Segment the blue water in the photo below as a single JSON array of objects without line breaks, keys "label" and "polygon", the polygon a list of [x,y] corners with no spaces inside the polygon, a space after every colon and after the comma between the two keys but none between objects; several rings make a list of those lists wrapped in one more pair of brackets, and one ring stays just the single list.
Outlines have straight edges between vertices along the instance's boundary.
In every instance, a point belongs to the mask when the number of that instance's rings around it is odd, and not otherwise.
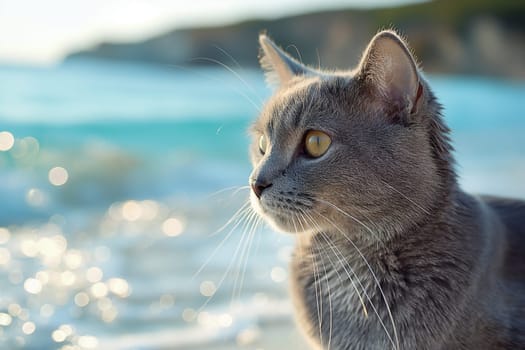
[{"label": "blue water", "polygon": [[[75,61],[53,68],[0,67],[0,130],[12,133],[17,141],[9,151],[0,152],[0,255],[0,341],[4,348],[52,349],[75,344],[84,348],[139,349],[169,348],[174,349],[230,349],[238,346],[259,347],[271,343],[269,325],[292,326],[286,290],[286,266],[292,239],[263,229],[252,241],[251,253],[243,255],[250,241],[242,238],[243,226],[210,236],[246,201],[246,190],[218,190],[245,185],[250,169],[246,148],[248,141],[246,128],[257,114],[257,109],[270,93],[258,71],[236,69],[240,77],[222,69],[164,67],[92,61]],[[482,78],[430,76],[430,82],[444,107],[447,122],[452,129],[461,183],[469,191],[525,198],[525,83]],[[59,187],[49,183],[49,169],[59,166],[67,170],[68,181]],[[303,347],[285,337],[280,344],[288,349]],[[193,276],[207,262],[201,272]]]}]

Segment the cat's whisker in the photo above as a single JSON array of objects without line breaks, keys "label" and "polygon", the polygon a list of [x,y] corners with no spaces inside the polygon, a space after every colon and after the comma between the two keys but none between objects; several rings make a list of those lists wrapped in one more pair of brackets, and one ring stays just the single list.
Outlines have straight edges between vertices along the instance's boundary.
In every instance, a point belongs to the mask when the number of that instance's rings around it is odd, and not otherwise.
[{"label": "cat's whisker", "polygon": [[253,210],[249,205],[249,201],[242,205],[228,221],[228,222],[216,231],[209,234],[209,237],[215,236],[221,232],[227,227],[233,223],[235,223],[230,230],[226,235],[219,243],[205,261],[199,268],[192,277],[192,280],[196,278],[209,263],[214,256],[235,231],[243,222],[246,218]]},{"label": "cat's whisker", "polygon": [[345,216],[353,220],[366,229],[378,242],[382,242],[381,240],[373,230],[368,226],[360,220],[358,219],[354,216],[341,209],[337,206],[327,201],[317,198],[316,200],[330,206]]},{"label": "cat's whisker", "polygon": [[242,67],[238,61],[224,49],[219,46],[214,44],[215,45],[211,45],[218,50],[226,56],[240,69],[242,69]]},{"label": "cat's whisker", "polygon": [[[368,318],[368,313],[366,310],[366,306],[358,289],[353,279],[350,275],[350,273],[346,270],[345,263],[337,254],[334,250],[334,248],[330,245],[330,241],[322,231],[319,225],[315,221],[312,216],[307,213],[303,211],[304,215],[308,217],[310,222],[332,250],[339,263],[342,267],[351,283],[358,296],[363,307],[363,311]],[[333,268],[341,285],[344,285],[344,282],[339,271],[336,265],[330,257],[330,254],[326,253],[324,254],[328,259],[328,261]],[[329,334],[330,338],[328,342],[330,348],[331,343],[332,329],[331,325]],[[366,294],[366,291],[360,282],[357,276],[353,273],[363,289]],[[329,302],[331,308],[331,294],[329,291]],[[366,295],[368,299],[371,304],[373,304],[372,300]],[[328,276],[325,271],[326,279],[328,284]],[[324,261],[321,260],[325,269]],[[325,248],[319,247],[320,248],[325,251]],[[377,315],[377,310],[374,309]],[[327,285],[329,289],[329,285],[327,284]]]},{"label": "cat's whisker", "polygon": [[[227,57],[241,70],[243,69],[243,68],[237,60],[230,54],[224,49],[217,45],[212,45]],[[255,89],[249,84],[248,85],[245,81],[244,85],[250,90],[251,90],[254,95],[255,96],[259,99],[260,103],[263,103],[263,100]],[[240,73],[239,76],[240,78]]]},{"label": "cat's whisker", "polygon": [[330,350],[332,338],[333,322],[333,318],[332,299],[331,294],[330,285],[327,273],[327,270],[323,259],[321,259],[321,262],[323,267],[325,278],[326,285],[328,294],[329,310],[329,336],[327,348]]},{"label": "cat's whisker", "polygon": [[237,298],[240,299],[241,295],[242,287],[244,283],[244,279],[246,274],[246,270],[248,266],[248,261],[251,255],[252,246],[253,244],[253,240],[260,226],[262,219],[259,215],[255,215],[255,218],[252,223],[249,229],[248,236],[248,243],[246,252],[244,260],[243,269],[241,273],[241,279],[237,289],[238,293],[237,294]]},{"label": "cat's whisker", "polygon": [[258,215],[254,212],[247,221],[246,225],[243,226],[242,236],[241,241],[243,242],[241,252],[239,259],[238,266],[236,270],[236,276],[234,280],[234,284],[232,290],[232,294],[231,301],[233,305],[239,286],[239,279],[242,278],[243,263],[247,257],[247,251],[251,240],[251,236],[254,223],[258,221]]},{"label": "cat's whisker", "polygon": [[[322,328],[324,316],[322,299],[323,295],[322,279],[317,260],[317,254],[314,253],[311,247],[310,250],[311,255],[312,259],[312,263],[314,268],[314,286],[316,293],[316,301],[318,309],[319,332],[321,344],[323,340],[323,335]],[[302,227],[301,221],[298,215],[295,213],[291,216],[295,232],[298,232],[294,217],[297,215],[297,219]],[[314,263],[314,259],[316,260]],[[331,313],[330,316],[331,319]]]},{"label": "cat's whisker", "polygon": [[237,195],[240,191],[245,190],[249,190],[252,188],[249,186],[240,186],[230,195],[233,196]]},{"label": "cat's whisker", "polygon": [[294,48],[297,54],[297,56],[299,60],[299,61],[302,65],[303,63],[302,57],[298,48],[295,44],[289,44],[286,49],[288,49],[290,47]]},{"label": "cat's whisker", "polygon": [[253,212],[253,210],[249,205],[249,200],[243,204],[226,224],[218,230],[210,235],[210,237],[215,235],[221,232],[232,223],[236,222],[227,234],[215,248],[205,261],[194,274],[190,280],[194,280],[204,269],[210,262],[220,249],[231,236],[235,231],[236,229],[243,221],[250,212]]},{"label": "cat's whisker", "polygon": [[[309,251],[313,269],[314,285],[316,305],[318,325],[319,336],[321,343],[323,343],[322,322],[323,317],[322,308],[322,303],[320,299],[321,297],[320,285],[318,282],[320,279],[317,263],[316,255],[314,253],[310,245],[308,249]],[[299,246],[301,250],[305,250],[303,248],[304,246],[302,242],[299,242]],[[295,236],[301,241],[302,235],[299,234]],[[300,253],[305,257],[304,251]]]},{"label": "cat's whisker", "polygon": [[320,54],[318,48],[316,48],[316,53],[318,61],[318,70],[321,70],[321,61]]},{"label": "cat's whisker", "polygon": [[246,211],[251,210],[250,206],[250,202],[249,200],[245,202],[244,202],[238,210],[234,213],[230,219],[218,229],[215,231],[209,234],[209,237],[212,237],[222,232],[230,225],[235,222],[238,222],[239,219]]},{"label": "cat's whisker", "polygon": [[[332,340],[333,324],[333,313],[332,300],[330,286],[329,282],[329,278],[326,267],[323,260],[320,259],[323,266],[324,274],[324,278],[326,283],[328,295],[329,307],[329,330],[328,349],[330,349]],[[306,217],[307,213],[300,209],[301,216],[303,219],[305,225],[307,225],[307,219]],[[324,247],[316,246],[317,254],[314,255],[319,256],[319,249],[322,249],[324,253]],[[320,322],[319,329],[321,336],[320,338],[322,343],[322,332],[321,328],[322,322]],[[340,281],[343,282],[338,272],[335,268],[335,271]],[[334,267],[333,262],[329,259],[330,264]],[[319,284],[321,287],[321,280],[319,277]],[[310,249],[313,255],[312,247]],[[311,223],[315,225],[314,221]],[[322,254],[327,256],[329,254]],[[321,311],[322,309],[322,302],[321,304]],[[304,231],[303,223],[302,226]]]},{"label": "cat's whisker", "polygon": [[[358,276],[349,263],[344,257],[341,251],[332,243],[327,235],[320,231],[320,234],[334,254],[339,263],[343,268],[344,271],[351,283],[356,293],[363,310],[363,314],[368,318],[368,313],[365,302],[361,293],[355,282],[356,279],[359,285],[368,301],[373,305],[373,302],[366,291],[366,289],[360,280]],[[372,307],[378,317],[380,317],[375,307]],[[349,271],[347,270],[347,266],[351,270]]]},{"label": "cat's whisker", "polygon": [[411,203],[417,207],[421,210],[428,215],[431,215],[430,212],[420,205],[411,199],[403,193],[397,189],[393,186],[389,184],[389,183],[382,179],[380,179],[385,185],[399,194]]},{"label": "cat's whisker", "polygon": [[[329,219],[323,215],[319,213],[317,213],[330,223],[336,228],[353,247],[358,253],[361,258],[365,263],[372,276],[379,291],[384,301],[394,332],[395,342],[389,337],[393,344],[395,349],[400,349],[399,344],[399,340],[397,332],[397,328],[389,305],[385,294],[382,288],[376,275],[370,265],[368,261],[364,255],[354,242],[348,237],[346,233],[342,230]],[[365,225],[358,221],[357,221],[371,233],[369,228]],[[328,202],[322,201],[336,208],[336,206]]]},{"label": "cat's whisker", "polygon": [[310,246],[310,253],[312,260],[313,265],[314,263],[314,286],[316,293],[316,301],[318,309],[318,319],[319,335],[321,343],[323,343],[323,335],[322,328],[324,315],[323,311],[322,294],[322,286],[320,282],[321,278],[319,269],[317,256],[314,252]]},{"label": "cat's whisker", "polygon": [[[365,296],[370,304],[381,325],[390,341],[396,350],[396,345],[394,341],[382,319],[377,308],[374,304],[366,289],[360,280],[356,273],[351,266],[348,261],[346,265],[349,268],[361,287]],[[345,267],[345,263],[340,260],[342,259],[346,261],[343,254],[334,244],[330,245],[329,239],[326,235],[321,232],[322,236],[329,245],[345,270],[345,272],[352,282],[354,288],[358,294],[358,296],[363,307],[363,311],[366,317],[368,317],[368,312],[365,305],[363,300],[355,286],[355,285]],[[336,224],[332,225],[337,228]],[[377,287],[381,288],[380,286]],[[340,255],[340,257],[337,256]]]},{"label": "cat's whisker", "polygon": [[[324,272],[324,276],[326,283],[328,295],[329,309],[329,333],[328,346],[328,350],[330,350],[331,346],[332,339],[333,323],[333,312],[331,292],[330,288],[330,284],[327,271],[326,266],[323,259],[321,259],[321,264],[322,262]],[[300,211],[299,213],[302,220],[299,220],[303,231],[305,231],[305,227],[307,224],[307,219],[306,214],[303,209],[299,209]],[[338,271],[336,270],[337,274],[340,278]],[[333,268],[333,265],[331,261],[330,262]],[[311,223],[316,225],[313,222]]]},{"label": "cat's whisker", "polygon": [[250,186],[230,186],[232,187],[227,187],[212,193],[207,196],[207,199],[210,199],[216,196],[225,192],[231,191],[235,191],[230,195],[233,196],[234,196],[241,191],[250,189]]},{"label": "cat's whisker", "polygon": [[262,98],[258,95],[254,88],[249,84],[246,81],[242,76],[229,66],[226,64],[218,60],[212,58],[206,57],[197,57],[190,59],[193,61],[205,61],[213,63],[218,65],[222,67],[231,73],[247,88],[252,92],[262,105],[263,101]]},{"label": "cat's whisker", "polygon": [[257,227],[256,229],[258,233],[257,236],[257,241],[255,247],[254,253],[253,254],[253,258],[257,257],[260,249],[261,238],[263,237],[263,234],[261,234],[261,230],[264,225],[264,218],[259,216],[259,219],[257,223]]},{"label": "cat's whisker", "polygon": [[[236,248],[228,266],[226,270],[217,284],[215,289],[218,290],[220,289],[226,278],[229,274],[232,268],[238,254],[243,241],[244,241],[245,235],[243,234]],[[250,219],[257,214],[250,206],[247,214],[243,216],[243,220],[244,224],[243,227],[246,227],[246,222]],[[212,300],[216,293],[214,293],[208,297],[201,307],[197,311],[197,313],[201,312],[208,304]]]},{"label": "cat's whisker", "polygon": [[[185,66],[174,64],[162,64],[162,66],[179,69],[196,75],[219,84],[224,84],[224,81],[219,80],[213,76],[194,69],[189,68]],[[258,104],[254,102],[252,98],[251,98],[243,91],[233,86],[230,86],[231,89],[241,96],[247,101],[259,112],[261,111],[261,107],[262,101]],[[214,62],[216,63],[220,61]]]},{"label": "cat's whisker", "polygon": [[241,273],[241,277],[240,282],[238,288],[238,292],[237,297],[239,301],[241,298],[241,294],[245,276],[248,265],[248,262],[251,255],[251,251],[253,240],[257,232],[257,230],[262,219],[257,215],[256,215],[249,232],[247,250],[245,256],[243,269]]},{"label": "cat's whisker", "polygon": [[[360,209],[356,207],[352,208],[355,210],[361,215],[365,218],[366,218],[371,228],[375,229],[379,232],[381,232],[381,228],[367,215],[365,211]],[[378,243],[383,243],[375,233],[374,232],[374,237]],[[350,214],[346,213],[347,216],[350,217]],[[353,220],[356,220],[354,217]]]},{"label": "cat's whisker", "polygon": [[[355,291],[362,306],[364,315],[368,318],[368,312],[363,298],[352,277],[347,270],[345,265],[348,265],[348,267],[362,289],[367,299],[373,307],[373,303],[366,291],[366,289],[361,282],[358,276],[353,269],[348,261],[345,259],[343,254],[338,247],[334,244],[330,240],[315,221],[312,216],[307,213],[303,213],[311,219],[309,219],[311,223],[317,230],[317,231],[325,241],[331,249],[345,272],[353,287]],[[373,309],[376,313],[379,318],[377,311],[374,306]],[[331,261],[329,253],[327,255],[328,259]],[[337,274],[339,274],[338,270],[336,269]]]},{"label": "cat's whisker", "polygon": [[[347,276],[351,282],[353,287],[356,292],[361,304],[363,308],[363,312],[367,318],[368,316],[368,312],[366,308],[366,305],[353,279],[350,274],[346,268],[347,265],[348,267],[362,289],[367,299],[370,303],[374,312],[378,317],[379,320],[393,345],[395,346],[392,339],[377,310],[374,304],[360,280],[356,273],[353,269],[349,263],[344,257],[344,255],[337,246],[334,245],[326,235],[315,222],[311,222],[318,230],[318,232],[326,242],[333,252],[336,257],[343,268]],[[321,213],[316,213],[326,219]],[[335,224],[331,223],[336,228]],[[313,221],[313,218],[310,220]]]},{"label": "cat's whisker", "polygon": [[[321,235],[332,250],[347,275],[353,286],[363,307],[364,313],[367,314],[366,307],[362,296],[353,279],[350,275],[346,268],[343,260],[341,260],[337,254],[338,253],[343,256],[342,252],[340,251],[338,247],[333,244],[315,221],[312,216],[307,213],[303,211],[304,214],[306,215],[313,227],[317,229],[317,233]],[[347,261],[348,266],[351,270],[352,274],[354,275],[364,292],[366,293],[365,289],[361,283],[357,275]]]}]

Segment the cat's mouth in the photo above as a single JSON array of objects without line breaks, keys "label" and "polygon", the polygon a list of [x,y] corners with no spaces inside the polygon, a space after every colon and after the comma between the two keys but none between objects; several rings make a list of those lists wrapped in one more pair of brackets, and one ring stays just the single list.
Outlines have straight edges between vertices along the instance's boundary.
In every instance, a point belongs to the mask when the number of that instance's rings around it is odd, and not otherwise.
[{"label": "cat's mouth", "polygon": [[312,231],[311,214],[309,213],[312,207],[312,203],[303,199],[292,198],[287,196],[274,196],[267,194],[259,198],[252,193],[251,198],[251,202],[252,206],[256,211],[274,230],[286,233],[298,234]]}]

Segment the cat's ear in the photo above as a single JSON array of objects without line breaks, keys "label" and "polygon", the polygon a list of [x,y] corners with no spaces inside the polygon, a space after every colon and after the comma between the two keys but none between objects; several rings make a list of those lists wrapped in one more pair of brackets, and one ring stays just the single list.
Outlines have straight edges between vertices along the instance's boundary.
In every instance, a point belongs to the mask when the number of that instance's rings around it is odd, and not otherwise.
[{"label": "cat's ear", "polygon": [[407,111],[411,114],[417,110],[418,100],[422,92],[422,88],[416,62],[410,51],[402,38],[392,31],[382,31],[372,39],[367,48],[361,61],[359,69],[360,73],[379,95],[379,96],[389,107],[399,111]]},{"label": "cat's ear", "polygon": [[265,34],[259,34],[259,42],[262,50],[259,59],[261,66],[265,72],[268,83],[272,85],[284,85],[295,76],[302,75],[306,75],[311,70],[299,62],[286,53],[280,48]]}]

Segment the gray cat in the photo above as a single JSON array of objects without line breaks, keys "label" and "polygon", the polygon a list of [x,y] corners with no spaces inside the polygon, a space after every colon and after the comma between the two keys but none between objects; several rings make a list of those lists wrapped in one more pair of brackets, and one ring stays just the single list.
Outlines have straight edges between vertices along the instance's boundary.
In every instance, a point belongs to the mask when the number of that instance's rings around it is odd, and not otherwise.
[{"label": "gray cat", "polygon": [[259,36],[262,49],[261,63],[268,76],[278,87],[252,128],[251,157],[254,169],[250,177],[252,206],[277,230],[297,234],[297,243],[291,265],[291,291],[299,325],[315,349],[525,349],[525,201],[468,195],[458,188],[448,130],[440,114],[441,108],[402,38],[392,31],[382,31],[372,39],[358,67],[352,71],[321,71],[302,65],[282,51],[265,35]]}]

